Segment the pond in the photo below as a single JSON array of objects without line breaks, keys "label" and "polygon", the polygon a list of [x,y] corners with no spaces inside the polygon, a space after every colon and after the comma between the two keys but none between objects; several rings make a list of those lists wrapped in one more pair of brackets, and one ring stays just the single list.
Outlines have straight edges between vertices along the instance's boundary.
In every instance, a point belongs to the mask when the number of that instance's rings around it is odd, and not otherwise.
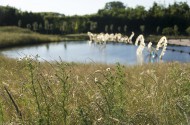
[{"label": "pond", "polygon": [[137,57],[136,52],[137,48],[136,46],[122,43],[116,43],[110,42],[105,45],[93,44],[95,43],[89,44],[89,42],[87,41],[68,41],[70,42],[66,42],[52,43],[40,45],[23,47],[8,49],[1,50],[0,53],[8,57],[13,58],[21,58],[25,57],[29,55],[35,56],[38,55],[40,61],[60,61],[60,60],[68,62],[76,62],[87,63],[94,62],[108,64],[114,64],[118,62],[125,65],[131,65],[141,63],[139,64],[145,63],[152,62],[165,61],[163,62],[173,61],[186,62],[190,62],[190,47],[178,46],[168,46],[164,56],[162,60],[160,60],[157,58],[150,58],[149,53],[146,48],[145,48],[143,52],[143,56]]}]

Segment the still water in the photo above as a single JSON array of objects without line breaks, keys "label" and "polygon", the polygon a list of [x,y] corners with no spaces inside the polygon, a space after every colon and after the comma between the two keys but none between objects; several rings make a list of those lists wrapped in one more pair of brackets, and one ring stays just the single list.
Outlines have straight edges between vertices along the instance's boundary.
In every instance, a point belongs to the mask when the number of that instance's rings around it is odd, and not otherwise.
[{"label": "still water", "polygon": [[[15,58],[22,58],[31,55],[35,57],[37,55],[39,56],[38,60],[43,61],[60,61],[60,60],[68,62],[80,62],[84,63],[95,62],[107,64],[113,64],[118,62],[125,65],[137,64],[140,63],[140,64],[150,62],[156,62],[160,61],[165,62],[169,61],[190,62],[190,47],[176,46],[168,46],[168,50],[166,50],[165,55],[164,54],[162,61],[157,58],[150,58],[149,53],[146,48],[144,49],[143,54],[142,56],[137,57],[136,54],[137,47],[133,45],[130,45],[122,43],[108,43],[105,45],[91,44],[90,45],[88,41],[70,41],[68,42],[63,42],[46,44],[34,46],[14,48],[5,50],[1,50],[0,53],[8,57]],[[161,52],[159,50],[158,54]]]}]

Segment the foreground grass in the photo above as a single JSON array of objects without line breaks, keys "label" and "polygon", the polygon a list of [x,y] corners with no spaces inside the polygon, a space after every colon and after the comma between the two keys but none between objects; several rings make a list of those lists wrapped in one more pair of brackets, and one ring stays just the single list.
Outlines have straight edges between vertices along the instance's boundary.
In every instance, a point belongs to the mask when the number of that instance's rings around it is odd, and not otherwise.
[{"label": "foreground grass", "polygon": [[114,66],[95,64],[57,63],[50,63],[46,62],[42,63],[26,58],[20,61],[8,59],[4,57],[0,57],[0,90],[0,124],[83,124],[135,124],[159,124],[190,124],[190,64],[170,63],[152,64],[141,66],[125,67],[118,64]]},{"label": "foreground grass", "polygon": [[12,47],[19,46],[28,45],[39,44],[53,42],[58,42],[68,40],[66,41],[75,40],[84,40],[88,38],[86,34],[82,34],[68,35],[58,36],[60,35],[45,35],[34,32],[28,29],[25,29],[13,26],[1,26],[0,29],[0,48]]}]

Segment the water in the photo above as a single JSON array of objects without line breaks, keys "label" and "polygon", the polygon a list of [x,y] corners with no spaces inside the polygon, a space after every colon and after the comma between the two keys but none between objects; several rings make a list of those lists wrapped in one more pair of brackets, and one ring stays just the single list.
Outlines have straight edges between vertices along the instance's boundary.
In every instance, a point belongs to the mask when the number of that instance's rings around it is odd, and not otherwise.
[{"label": "water", "polygon": [[[84,63],[95,62],[107,64],[113,64],[119,62],[119,63],[128,65],[141,63],[154,62],[163,61],[165,62],[169,61],[190,62],[190,47],[174,46],[168,46],[168,49],[164,55],[162,60],[160,60],[157,58],[150,58],[149,53],[145,48],[143,52],[143,56],[136,56],[136,51],[137,47],[133,45],[124,44],[120,43],[107,43],[106,45],[90,44],[86,41],[74,41],[72,42],[67,42],[53,43],[34,46],[14,48],[5,50],[1,50],[0,53],[8,57],[13,58],[21,58],[30,55],[34,56],[38,55],[40,61],[60,61],[60,60],[68,62],[80,62]],[[180,51],[175,51],[172,49],[178,50]],[[186,52],[188,53],[183,53]]]}]

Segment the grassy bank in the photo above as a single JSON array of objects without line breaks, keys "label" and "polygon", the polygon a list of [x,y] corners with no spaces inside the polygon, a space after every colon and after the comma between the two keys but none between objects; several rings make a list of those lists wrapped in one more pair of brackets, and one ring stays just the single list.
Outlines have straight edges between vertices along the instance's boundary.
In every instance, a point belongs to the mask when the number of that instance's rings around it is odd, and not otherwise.
[{"label": "grassy bank", "polygon": [[50,63],[46,62],[42,63],[26,58],[20,61],[0,57],[0,66],[1,70],[0,75],[0,120],[1,124],[54,124],[119,124],[130,124],[134,125],[141,124],[190,124],[190,64],[168,63],[152,64],[141,66],[125,67],[118,64],[113,66],[93,64],[58,63]]},{"label": "grassy bank", "polygon": [[[154,43],[157,43],[160,39],[162,36],[156,35],[150,35],[145,37],[146,42],[150,42],[150,41]],[[190,36],[166,36],[167,39],[190,39]]]},{"label": "grassy bank", "polygon": [[0,27],[0,48],[2,48],[18,46],[28,45],[39,44],[51,42],[58,42],[66,40],[82,40],[86,39],[87,36],[85,34],[81,35],[82,34],[70,35],[65,35],[61,36],[57,35],[45,35],[34,32],[30,30],[17,27],[11,26],[3,26],[5,27]]}]

